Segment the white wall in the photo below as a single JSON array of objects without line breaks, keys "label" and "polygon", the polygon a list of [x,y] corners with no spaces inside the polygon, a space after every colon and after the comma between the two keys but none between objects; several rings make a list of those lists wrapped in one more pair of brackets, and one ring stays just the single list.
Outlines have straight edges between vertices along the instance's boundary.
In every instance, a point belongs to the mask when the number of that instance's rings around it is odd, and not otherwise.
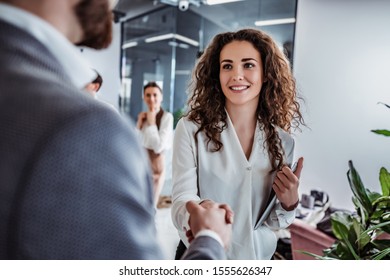
[{"label": "white wall", "polygon": [[349,159],[353,161],[366,187],[374,191],[380,191],[379,177],[379,168],[384,165],[390,171],[390,138],[370,133],[371,129],[390,129],[390,110],[376,103],[380,101],[390,105],[390,1],[376,0],[298,0],[298,7],[294,60],[294,71],[300,91],[306,100],[305,118],[311,130],[305,129],[302,134],[297,133],[297,156],[302,155],[306,159],[301,181],[301,193],[309,193],[312,188],[322,189],[329,193],[333,207],[352,209],[351,194],[346,175]]},{"label": "white wall", "polygon": [[107,49],[98,51],[88,48],[83,48],[82,56],[88,60],[92,68],[96,69],[100,74],[102,76],[103,82],[102,86],[98,93],[98,99],[103,100],[109,103],[118,108],[118,101],[120,89],[120,52],[121,48],[120,43],[120,23],[114,25],[113,36],[113,41]]}]

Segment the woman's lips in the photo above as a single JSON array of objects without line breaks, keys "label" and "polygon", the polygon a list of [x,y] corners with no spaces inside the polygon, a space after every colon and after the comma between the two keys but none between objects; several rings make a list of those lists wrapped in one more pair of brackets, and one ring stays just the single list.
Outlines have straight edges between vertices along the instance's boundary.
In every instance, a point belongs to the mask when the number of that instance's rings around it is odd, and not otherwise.
[{"label": "woman's lips", "polygon": [[240,86],[233,86],[229,87],[231,90],[236,91],[240,91],[245,90],[249,88],[249,86],[245,86],[244,85]]}]

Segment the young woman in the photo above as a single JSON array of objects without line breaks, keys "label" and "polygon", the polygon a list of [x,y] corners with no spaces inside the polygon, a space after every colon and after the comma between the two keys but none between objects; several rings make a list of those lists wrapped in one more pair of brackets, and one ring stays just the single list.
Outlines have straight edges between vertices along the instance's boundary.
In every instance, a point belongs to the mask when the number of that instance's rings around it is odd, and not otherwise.
[{"label": "young woman", "polygon": [[[191,230],[188,225],[189,216],[185,208],[185,202],[189,200],[199,201],[201,205],[207,208],[209,200],[230,205],[234,213],[234,218],[232,243],[228,252],[228,259],[270,259],[275,251],[277,242],[273,229],[284,228],[291,224],[295,216],[295,209],[298,204],[298,192],[299,178],[303,165],[303,158],[299,158],[297,168],[294,173],[290,167],[293,161],[294,141],[290,133],[291,128],[304,124],[297,98],[295,83],[287,60],[271,37],[261,31],[252,29],[246,29],[236,32],[218,34],[207,48],[195,67],[188,113],[177,125],[174,140],[173,161],[173,195],[172,218],[181,238],[176,258],[180,257],[180,251],[191,239]],[[262,217],[273,190],[277,199],[263,224]]]},{"label": "young woman", "polygon": [[148,108],[148,111],[138,114],[137,127],[141,132],[143,146],[147,149],[151,164],[153,176],[154,194],[155,204],[157,205],[158,201],[165,179],[165,164],[164,151],[172,147],[173,129],[173,115],[170,113],[163,110],[161,106],[163,98],[162,90],[161,89],[156,82],[150,82],[144,86],[144,94],[143,99]]}]

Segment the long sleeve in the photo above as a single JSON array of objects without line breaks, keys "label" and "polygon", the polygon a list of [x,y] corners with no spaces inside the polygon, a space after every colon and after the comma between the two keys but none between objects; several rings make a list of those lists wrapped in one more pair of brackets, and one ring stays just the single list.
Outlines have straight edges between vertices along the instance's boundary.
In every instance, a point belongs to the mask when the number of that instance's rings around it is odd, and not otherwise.
[{"label": "long sleeve", "polygon": [[[288,227],[293,222],[295,218],[296,211],[295,209],[291,211],[287,211],[282,207],[280,201],[279,203],[278,199],[272,211],[266,221],[266,223],[270,228],[275,229],[283,229]],[[293,161],[295,145],[295,142],[293,138],[286,138],[281,142],[284,143],[284,147],[286,155],[286,162],[291,166],[293,165]],[[279,133],[283,136],[280,129]]]},{"label": "long sleeve", "polygon": [[[269,173],[272,168],[266,151],[263,146],[264,140],[263,131],[258,127],[255,133],[255,140],[250,158],[246,158],[232,124],[228,117],[228,124],[221,134],[221,140],[223,147],[220,151],[214,152],[209,149],[207,136],[202,133],[195,135],[198,128],[197,124],[183,117],[179,122],[175,132],[172,165],[173,173],[173,190],[172,219],[182,241],[188,246],[187,239],[183,227],[188,228],[188,214],[185,208],[185,203],[189,200],[200,201],[204,199],[210,199],[216,202],[229,204],[235,214],[232,239],[232,243],[227,252],[227,259],[270,259],[275,250],[276,244],[276,237],[270,228],[274,226],[279,228],[289,224],[294,215],[284,210],[277,203],[271,211],[277,221],[272,220],[273,224],[268,226],[263,225],[255,229],[255,225],[261,210],[266,202],[273,182],[273,176]],[[282,142],[285,146],[286,158],[291,161],[293,146],[292,137],[288,134],[280,133]]]},{"label": "long sleeve", "polygon": [[151,181],[146,156],[135,137],[133,128],[125,125],[117,114],[108,109],[103,109],[77,115],[45,137],[41,147],[37,147],[36,157],[31,159],[32,164],[26,171],[25,177],[29,178],[24,189],[23,198],[19,201],[17,221],[15,225],[15,244],[18,254],[15,258],[32,259],[161,259],[162,255],[156,240],[156,229],[154,225],[154,216]]},{"label": "long sleeve", "polygon": [[214,239],[210,237],[206,236],[202,236],[193,240],[187,251],[185,252],[182,258],[184,260],[222,260],[226,259],[226,255],[222,246]]},{"label": "long sleeve", "polygon": [[173,129],[173,116],[170,112],[165,112],[161,120],[160,129],[158,129],[156,125],[151,125],[149,126],[145,125],[142,129],[142,142],[144,147],[152,150],[157,154],[158,154],[172,147]]},{"label": "long sleeve", "polygon": [[194,137],[187,130],[185,124],[181,118],[176,128],[174,139],[174,146],[172,162],[172,181],[173,179],[172,195],[173,203],[171,212],[174,225],[179,231],[183,231],[183,227],[188,228],[188,221],[189,215],[185,208],[185,203],[190,200],[199,201],[200,197],[197,195],[198,191],[197,186],[197,175],[196,146],[194,143]]}]

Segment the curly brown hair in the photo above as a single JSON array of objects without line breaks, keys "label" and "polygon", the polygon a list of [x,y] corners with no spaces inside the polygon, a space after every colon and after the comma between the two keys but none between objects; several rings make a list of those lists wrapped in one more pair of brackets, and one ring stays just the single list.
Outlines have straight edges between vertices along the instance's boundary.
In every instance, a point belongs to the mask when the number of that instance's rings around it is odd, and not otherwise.
[{"label": "curly brown hair", "polygon": [[302,98],[297,96],[296,84],[287,59],[271,37],[262,31],[255,29],[243,29],[236,32],[227,32],[216,35],[203,53],[193,71],[193,78],[190,84],[190,90],[192,94],[188,102],[189,108],[187,115],[188,119],[200,125],[195,135],[201,132],[205,133],[208,140],[207,145],[213,143],[211,151],[218,151],[224,146],[220,139],[220,134],[227,126],[225,106],[225,97],[222,91],[219,78],[220,70],[220,54],[224,46],[234,41],[246,41],[251,43],[259,52],[262,59],[265,81],[261,89],[257,112],[257,118],[261,128],[265,134],[264,147],[268,147],[268,151],[271,161],[272,171],[281,169],[284,164],[284,152],[277,130],[277,126],[291,134],[291,128],[299,128],[300,124],[305,125],[300,109],[300,105],[297,100]]}]

